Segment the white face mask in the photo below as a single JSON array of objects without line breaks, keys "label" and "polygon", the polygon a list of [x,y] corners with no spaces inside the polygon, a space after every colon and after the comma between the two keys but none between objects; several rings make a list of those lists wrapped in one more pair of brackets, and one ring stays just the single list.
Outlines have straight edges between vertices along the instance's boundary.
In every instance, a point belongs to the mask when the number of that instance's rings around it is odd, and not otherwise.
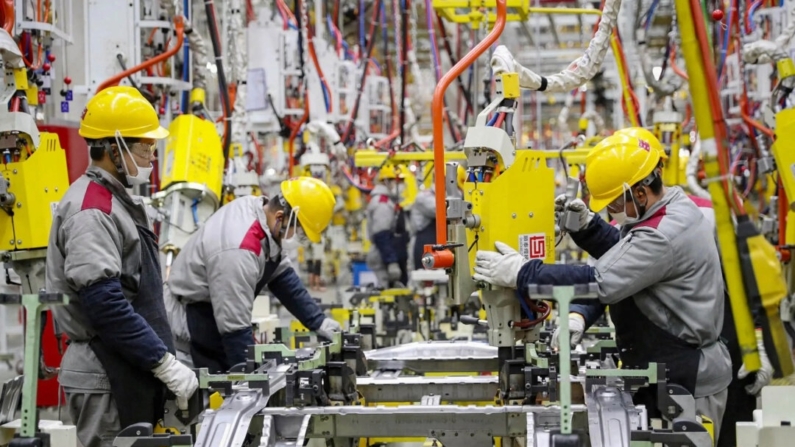
[{"label": "white face mask", "polygon": [[[134,177],[129,174],[130,171],[126,163],[126,160],[122,153],[120,154],[123,166],[125,171],[128,184],[132,186],[149,183],[149,181],[153,167],[151,162],[148,167],[139,167],[136,162],[137,173]],[[132,153],[124,140],[121,136],[120,132],[116,131],[115,137],[118,147],[123,147],[134,164],[135,160]]]},{"label": "white face mask", "polygon": [[623,226],[626,224],[628,217],[626,213],[627,212],[615,212],[617,213],[610,212],[610,216],[615,220],[618,225]]}]

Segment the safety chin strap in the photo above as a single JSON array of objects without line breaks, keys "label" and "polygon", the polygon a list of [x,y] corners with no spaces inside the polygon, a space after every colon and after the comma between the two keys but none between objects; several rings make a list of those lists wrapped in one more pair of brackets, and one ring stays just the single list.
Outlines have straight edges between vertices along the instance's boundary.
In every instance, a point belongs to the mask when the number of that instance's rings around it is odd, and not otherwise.
[{"label": "safety chin strap", "polygon": [[121,151],[121,147],[118,142],[118,138],[114,137],[117,142],[118,153],[115,155],[112,147],[112,142],[109,138],[103,139],[103,148],[108,153],[116,168],[119,180],[125,188],[130,188],[131,186],[128,181],[124,163],[124,158]]},{"label": "safety chin strap", "polygon": [[[280,204],[283,208],[285,214],[288,214],[286,225],[279,226],[279,238],[281,242],[289,242],[296,239],[298,232],[298,223],[297,214],[300,208],[301,207],[291,207],[284,198],[281,194],[279,197]],[[284,236],[289,233],[290,227],[292,224],[294,227],[293,237],[288,239]]]}]

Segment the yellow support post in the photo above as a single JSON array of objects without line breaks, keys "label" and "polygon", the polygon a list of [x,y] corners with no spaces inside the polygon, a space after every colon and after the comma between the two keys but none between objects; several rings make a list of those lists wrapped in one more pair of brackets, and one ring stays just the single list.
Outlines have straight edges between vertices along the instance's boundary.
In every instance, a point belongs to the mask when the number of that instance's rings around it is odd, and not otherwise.
[{"label": "yellow support post", "polygon": [[[744,286],[743,277],[733,221],[728,200],[720,181],[713,181],[708,184],[715,214],[720,251],[725,277],[744,363],[747,370],[756,372],[761,366],[760,357],[757,348],[755,330]],[[693,105],[693,113],[700,133],[702,152],[706,174],[710,179],[720,179],[720,173],[712,112],[709,99],[709,88],[715,88],[708,84],[701,58],[701,53],[695,29],[695,20],[703,20],[701,11],[692,11],[689,0],[675,0],[675,4],[681,39],[681,47],[684,57],[689,78],[689,87]]]}]

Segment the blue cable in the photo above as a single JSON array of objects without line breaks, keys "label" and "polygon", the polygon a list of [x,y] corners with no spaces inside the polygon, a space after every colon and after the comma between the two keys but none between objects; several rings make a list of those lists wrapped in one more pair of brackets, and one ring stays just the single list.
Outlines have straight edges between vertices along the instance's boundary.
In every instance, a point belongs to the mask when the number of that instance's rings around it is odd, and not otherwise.
[{"label": "blue cable", "polygon": [[758,1],[753,4],[749,10],[749,14],[748,19],[751,30],[754,31],[756,27],[756,25],[753,19],[754,14],[755,14],[757,9],[761,6],[762,2]]},{"label": "blue cable", "polygon": [[532,319],[531,320],[536,318],[536,314],[530,310],[529,306],[528,305],[521,295],[521,293],[517,290],[515,291],[516,295],[519,300],[520,304],[528,319]]},{"label": "blue cable", "polygon": [[[724,33],[724,40],[721,51],[721,55],[719,64],[717,72],[719,77],[723,71],[727,52],[729,43],[730,29],[726,29]],[[727,21],[726,23],[731,24],[733,19],[733,8],[728,8]]]},{"label": "blue cable", "polygon": [[492,117],[487,123],[487,126],[493,126],[495,122],[496,122],[499,115],[499,113],[495,113]]},{"label": "blue cable", "polygon": [[[190,56],[188,39],[185,39],[183,45],[183,56],[182,79],[183,81],[188,82],[189,78]],[[186,90],[182,92],[181,99],[181,110],[184,115],[188,112],[189,92]],[[183,0],[183,13],[186,20],[190,19],[189,11],[190,5],[190,0]]]},{"label": "blue cable", "polygon": [[199,222],[198,211],[198,204],[200,203],[200,199],[194,199],[191,206],[192,214],[194,220],[194,224],[198,226]]},{"label": "blue cable", "polygon": [[645,29],[647,31],[648,31],[651,23],[651,20],[653,16],[657,6],[658,6],[659,0],[654,0],[650,7],[646,18]]},{"label": "blue cable", "polygon": [[360,54],[365,55],[366,48],[365,41],[365,10],[366,12],[365,0],[360,0],[359,5],[359,34]]}]

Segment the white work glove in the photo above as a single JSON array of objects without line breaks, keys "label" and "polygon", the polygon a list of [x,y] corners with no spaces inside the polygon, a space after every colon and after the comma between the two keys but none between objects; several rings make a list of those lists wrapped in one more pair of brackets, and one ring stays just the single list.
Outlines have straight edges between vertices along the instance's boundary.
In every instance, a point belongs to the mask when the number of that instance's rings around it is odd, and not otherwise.
[{"label": "white work glove", "polygon": [[474,271],[475,271],[474,279],[477,281],[484,281],[493,285],[511,288],[516,288],[518,274],[522,267],[526,261],[519,253],[509,246],[501,242],[497,241],[495,245],[498,251],[483,251],[479,250],[476,255]]},{"label": "white work glove", "polygon": [[[571,312],[568,316],[568,321],[570,337],[570,345],[573,347],[580,343],[581,340],[585,331],[585,323],[584,319],[580,314]],[[559,347],[560,326],[558,326],[553,333],[551,343],[551,348],[557,351]]]},{"label": "white work glove", "polygon": [[494,76],[497,76],[504,73],[515,72],[515,68],[514,59],[510,51],[504,45],[500,45],[495,50],[491,59],[491,65]]},{"label": "white work glove", "polygon": [[774,42],[766,40],[757,40],[743,45],[742,50],[742,55],[743,61],[747,64],[766,64],[780,60],[788,57],[787,53]]},{"label": "white work glove", "polygon": [[387,270],[389,277],[390,281],[399,281],[402,273],[399,264],[395,263],[391,263],[387,266]]},{"label": "white work glove", "polygon": [[594,213],[590,211],[584,202],[580,199],[575,199],[567,202],[568,199],[565,194],[560,194],[555,200],[555,207],[556,223],[561,230],[566,230],[563,226],[564,222],[561,221],[565,215],[565,211],[569,210],[577,214],[579,218],[579,226],[577,231],[580,231],[587,227],[590,222],[594,217]]},{"label": "white work glove", "polygon": [[168,389],[176,395],[177,399],[177,405],[180,410],[187,410],[190,397],[195,393],[199,386],[198,380],[195,373],[189,368],[177,360],[175,356],[170,353],[166,353],[163,360],[159,366],[155,367],[152,371],[156,378],[165,384]]},{"label": "white work glove", "polygon": [[333,332],[342,332],[342,327],[337,321],[330,318],[325,318],[322,323],[320,327],[315,331],[317,335],[331,341],[333,340]]},{"label": "white work glove", "polygon": [[[771,363],[766,353],[763,341],[759,338],[757,342],[761,363],[761,367],[756,373],[755,379],[754,383],[746,386],[745,388],[748,394],[753,395],[758,395],[761,391],[762,388],[770,384],[774,371]],[[737,378],[741,380],[744,379],[750,375],[743,364],[737,374]]]}]

